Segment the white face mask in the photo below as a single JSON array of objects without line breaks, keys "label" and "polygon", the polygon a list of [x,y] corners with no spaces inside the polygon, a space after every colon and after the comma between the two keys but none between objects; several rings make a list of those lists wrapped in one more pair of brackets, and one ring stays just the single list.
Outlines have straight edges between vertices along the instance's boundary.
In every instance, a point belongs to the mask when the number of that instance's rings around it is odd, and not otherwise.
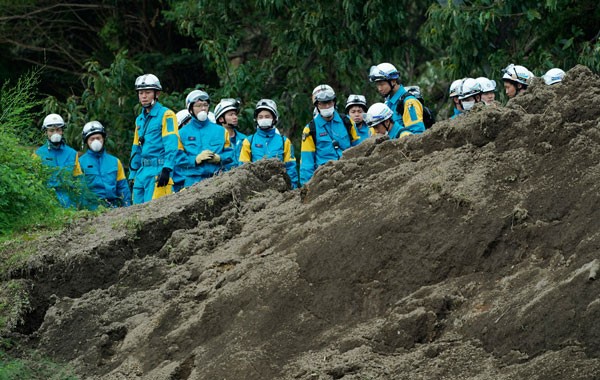
[{"label": "white face mask", "polygon": [[102,142],[98,140],[95,140],[91,142],[89,146],[91,150],[95,152],[99,152],[102,148],[103,147],[103,143]]},{"label": "white face mask", "polygon": [[49,140],[53,143],[57,144],[61,142],[62,140],[62,135],[57,133],[55,133],[51,135]]},{"label": "white face mask", "polygon": [[319,111],[322,117],[327,118],[333,116],[335,109],[335,107],[329,107],[331,108],[320,109]]},{"label": "white face mask", "polygon": [[258,123],[259,128],[264,129],[264,130],[269,129],[272,127],[273,119],[265,118],[257,120],[257,125]]},{"label": "white face mask", "polygon": [[473,101],[462,101],[462,106],[465,111],[468,111],[472,109],[475,103],[474,99]]},{"label": "white face mask", "polygon": [[199,121],[203,121],[207,120],[208,116],[207,112],[205,111],[200,111],[197,116],[197,118]]}]

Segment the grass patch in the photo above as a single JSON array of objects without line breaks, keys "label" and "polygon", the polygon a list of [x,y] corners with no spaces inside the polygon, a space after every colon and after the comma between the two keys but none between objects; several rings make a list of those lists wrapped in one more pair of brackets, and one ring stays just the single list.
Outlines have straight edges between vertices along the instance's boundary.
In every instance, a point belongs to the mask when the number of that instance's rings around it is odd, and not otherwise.
[{"label": "grass patch", "polygon": [[70,367],[65,365],[56,363],[34,352],[29,353],[25,358],[16,358],[12,357],[7,353],[0,349],[0,380],[79,380]]}]

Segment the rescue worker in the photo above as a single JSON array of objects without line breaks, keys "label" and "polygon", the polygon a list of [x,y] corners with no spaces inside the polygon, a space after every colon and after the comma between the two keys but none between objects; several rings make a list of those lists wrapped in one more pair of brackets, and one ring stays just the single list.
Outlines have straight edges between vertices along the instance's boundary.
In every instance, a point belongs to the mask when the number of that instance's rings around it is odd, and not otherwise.
[{"label": "rescue worker", "polygon": [[97,121],[90,121],[84,125],[82,133],[82,139],[83,143],[88,149],[86,153],[81,156],[80,160],[80,164],[85,177],[88,189],[92,191],[98,198],[91,206],[92,210],[96,208],[98,204],[112,208],[131,205],[131,195],[122,163],[118,158],[107,153],[105,149],[106,136],[106,131],[103,125]]},{"label": "rescue worker", "polygon": [[358,143],[360,143],[371,137],[373,133],[372,129],[368,127],[363,118],[363,114],[367,112],[367,104],[365,96],[361,95],[351,94],[347,99],[345,109],[346,114],[353,120],[356,127],[356,130],[359,137]]},{"label": "rescue worker", "polygon": [[502,79],[504,83],[505,92],[509,99],[513,98],[519,94],[523,93],[527,88],[531,80],[534,76],[528,69],[523,66],[511,64],[502,70],[503,74]]},{"label": "rescue worker", "polygon": [[179,140],[178,128],[175,113],[158,102],[159,97],[162,87],[158,78],[152,74],[145,74],[138,77],[135,82],[135,87],[142,110],[135,123],[135,130],[130,161],[130,172],[129,179],[133,181],[133,204],[140,204],[163,196],[172,193],[173,181],[171,177],[178,151],[181,147]]},{"label": "rescue worker", "polygon": [[393,119],[393,112],[386,104],[382,103],[374,103],[368,110],[365,116],[365,121],[367,125],[371,128],[376,135],[389,137],[389,133],[395,126]]},{"label": "rescue worker", "polygon": [[73,199],[78,191],[77,187],[83,185],[79,178],[82,174],[77,152],[72,148],[66,145],[63,134],[65,126],[63,118],[57,114],[49,114],[43,119],[42,129],[46,134],[47,142],[36,150],[34,154],[41,159],[42,164],[53,168],[54,169],[48,182],[47,186],[55,190],[60,205],[65,208],[77,206],[77,203]]},{"label": "rescue worker", "polygon": [[224,170],[233,160],[233,152],[228,131],[223,127],[212,122],[208,118],[208,111],[210,103],[210,97],[204,90],[194,90],[189,93],[186,98],[187,109],[191,116],[189,124],[181,130],[180,134],[183,150],[177,162],[182,174],[185,178],[184,187],[188,187],[202,180],[215,176]]},{"label": "rescue worker", "polygon": [[465,112],[469,112],[473,108],[475,104],[481,102],[482,93],[482,89],[480,83],[476,79],[472,78],[466,78],[462,83],[458,98],[462,107]]},{"label": "rescue worker", "polygon": [[228,131],[231,145],[234,153],[232,163],[227,165],[226,170],[239,165],[239,157],[242,147],[242,143],[247,136],[238,130],[238,116],[240,109],[240,104],[239,100],[230,98],[222,99],[215,108],[214,112],[217,123],[222,126]]},{"label": "rescue worker", "polygon": [[[174,168],[172,176],[174,184],[173,185],[173,192],[176,193],[180,191],[184,187],[185,181],[185,177],[181,173],[181,169],[177,164]],[[181,110],[176,113],[176,116],[180,137],[182,128],[186,126],[190,122],[192,118],[187,108]]]},{"label": "rescue worker", "polygon": [[495,103],[495,98],[496,82],[485,77],[479,77],[475,79],[480,85],[482,93],[481,94],[481,100],[487,105],[491,105]]},{"label": "rescue worker", "polygon": [[[425,131],[425,126],[423,120],[423,107],[416,97],[407,92],[399,80],[399,73],[395,67],[389,63],[382,63],[376,66],[372,66],[369,73],[369,81],[375,83],[378,91],[385,99],[385,103],[394,113],[393,119],[400,129],[399,137],[403,137],[414,134],[419,134]],[[404,105],[403,110],[398,110],[399,106],[403,101]]]},{"label": "rescue worker", "polygon": [[288,138],[278,133],[277,132],[276,125],[279,120],[279,115],[276,103],[270,99],[262,99],[257,104],[254,113],[254,119],[256,123],[256,132],[244,139],[239,160],[240,164],[258,161],[262,159],[276,158],[284,163],[293,188],[298,188],[298,176],[296,159],[295,159],[293,146]]},{"label": "rescue worker", "polygon": [[334,91],[326,88],[318,92],[315,96],[314,106],[316,107],[319,113],[310,123],[306,125],[303,131],[301,147],[300,178],[300,185],[306,184],[312,177],[316,169],[327,162],[333,160],[337,160],[342,157],[342,152],[350,147],[358,144],[359,139],[353,121],[346,116],[343,120],[335,108],[337,99]]},{"label": "rescue worker", "polygon": [[464,81],[464,77],[463,79],[459,79],[452,82],[449,89],[449,98],[453,101],[454,110],[451,119],[453,119],[464,112],[459,100],[458,101],[458,97],[463,80]]},{"label": "rescue worker", "polygon": [[552,68],[545,73],[542,78],[547,85],[551,85],[562,82],[563,79],[566,74],[562,69],[558,68]]}]

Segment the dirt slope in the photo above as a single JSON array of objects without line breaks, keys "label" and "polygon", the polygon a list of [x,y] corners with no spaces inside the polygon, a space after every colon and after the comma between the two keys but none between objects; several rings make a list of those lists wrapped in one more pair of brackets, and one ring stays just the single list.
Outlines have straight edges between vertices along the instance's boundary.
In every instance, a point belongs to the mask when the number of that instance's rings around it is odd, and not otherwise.
[{"label": "dirt slope", "polygon": [[600,266],[600,79],[580,65],[568,72],[564,83],[549,87],[537,80],[527,93],[503,107],[479,107],[467,116],[440,123],[421,136],[376,144],[371,140],[345,153],[343,160],[323,166],[306,189],[286,192],[286,178],[276,161],[248,165],[178,194],[146,204],[112,212],[87,222],[50,241],[39,242],[39,254],[11,277],[28,283],[34,308],[17,332],[54,359],[70,363],[84,379],[599,379],[600,375],[600,283],[594,278]]}]

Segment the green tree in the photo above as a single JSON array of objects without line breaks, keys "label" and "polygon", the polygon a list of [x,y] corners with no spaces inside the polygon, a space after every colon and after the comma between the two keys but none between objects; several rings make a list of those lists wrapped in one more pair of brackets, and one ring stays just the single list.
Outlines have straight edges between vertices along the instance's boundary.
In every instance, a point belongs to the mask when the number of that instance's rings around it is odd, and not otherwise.
[{"label": "green tree", "polygon": [[366,93],[373,102],[380,99],[368,82],[367,75],[370,66],[386,60],[396,64],[406,82],[416,82],[423,63],[431,56],[421,47],[416,35],[419,26],[425,19],[425,14],[429,1],[401,1],[373,0],[362,3],[340,0],[328,2],[312,1],[301,2],[281,0],[270,0],[224,2],[213,0],[173,0],[166,14],[168,19],[179,23],[181,33],[197,39],[200,52],[205,56],[208,68],[215,71],[220,79],[220,88],[212,97],[239,96],[247,108],[245,115],[251,114],[251,106],[263,96],[275,99],[282,110],[282,124],[288,135],[298,136],[300,130],[311,117],[310,91],[319,83],[329,83],[338,91],[338,104],[343,104],[346,96],[352,93]]},{"label": "green tree", "polygon": [[585,64],[594,70],[600,70],[600,47],[598,26],[600,22],[600,8],[595,0],[586,0],[574,2],[566,0],[516,0],[496,1],[490,0],[450,1],[440,4],[434,4],[429,8],[427,21],[420,30],[420,37],[424,45],[437,53],[432,64],[448,74],[446,82],[460,77],[485,75],[498,81],[501,76],[501,69],[511,63],[525,65],[537,75],[542,75],[551,67],[560,67],[566,70],[578,63]]}]

